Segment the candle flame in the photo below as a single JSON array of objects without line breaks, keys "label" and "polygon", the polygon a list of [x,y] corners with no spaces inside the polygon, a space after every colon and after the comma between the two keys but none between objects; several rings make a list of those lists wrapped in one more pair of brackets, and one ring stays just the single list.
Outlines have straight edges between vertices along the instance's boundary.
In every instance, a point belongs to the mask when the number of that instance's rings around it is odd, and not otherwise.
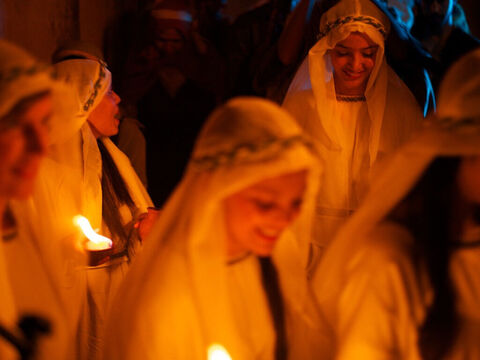
[{"label": "candle flame", "polygon": [[97,250],[108,249],[112,247],[112,240],[104,236],[97,234],[93,229],[90,224],[88,219],[81,215],[76,215],[73,220],[76,225],[81,229],[83,233],[89,240],[92,244],[93,248]]},{"label": "candle flame", "polygon": [[222,345],[218,344],[213,344],[209,346],[208,351],[208,360],[232,360],[232,359],[228,352]]}]

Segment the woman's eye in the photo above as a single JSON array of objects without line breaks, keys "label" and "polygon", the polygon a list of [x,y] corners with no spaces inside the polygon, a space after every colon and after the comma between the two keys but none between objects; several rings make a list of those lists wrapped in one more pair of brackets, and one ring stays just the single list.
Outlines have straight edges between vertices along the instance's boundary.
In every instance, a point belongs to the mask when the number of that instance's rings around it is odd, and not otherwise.
[{"label": "woman's eye", "polygon": [[369,52],[367,53],[362,53],[362,56],[368,58],[373,58],[375,54],[375,52]]},{"label": "woman's eye", "polygon": [[337,56],[343,57],[348,55],[348,52],[342,51],[337,50],[336,53]]},{"label": "woman's eye", "polygon": [[291,205],[292,210],[296,211],[300,209],[302,205],[302,199],[298,199],[294,201],[293,201]]},{"label": "woman's eye", "polygon": [[258,200],[254,200],[254,203],[257,208],[263,211],[267,211],[273,209],[275,206],[275,204],[271,202],[262,201]]}]

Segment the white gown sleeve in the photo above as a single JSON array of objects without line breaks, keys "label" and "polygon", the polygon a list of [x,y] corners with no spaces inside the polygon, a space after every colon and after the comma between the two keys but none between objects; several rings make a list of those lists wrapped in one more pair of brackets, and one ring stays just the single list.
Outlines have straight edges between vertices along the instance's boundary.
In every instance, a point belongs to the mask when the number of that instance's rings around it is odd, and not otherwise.
[{"label": "white gown sleeve", "polygon": [[338,349],[336,359],[367,359],[371,360],[390,359],[420,359],[417,347],[417,327],[424,317],[425,299],[428,292],[423,284],[423,276],[418,277],[416,268],[409,254],[408,238],[404,237],[396,226],[389,225],[375,231],[374,237],[382,241],[372,241],[369,245],[362,249],[354,259],[354,264],[349,264],[351,271],[338,303],[338,322],[336,328]]}]

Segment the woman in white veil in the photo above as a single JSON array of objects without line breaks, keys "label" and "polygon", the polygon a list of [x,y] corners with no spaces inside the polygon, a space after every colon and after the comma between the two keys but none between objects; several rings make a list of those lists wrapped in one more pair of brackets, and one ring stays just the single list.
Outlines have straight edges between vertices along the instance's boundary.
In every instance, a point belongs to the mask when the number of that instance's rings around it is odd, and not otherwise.
[{"label": "woman in white veil", "polygon": [[340,231],[325,255],[313,282],[316,296],[337,337],[337,359],[363,358],[374,359],[477,359],[480,355],[478,339],[480,335],[480,283],[478,274],[480,261],[480,221],[478,217],[480,205],[480,84],[480,51],[476,50],[463,58],[450,69],[440,87],[437,118],[432,119],[418,135],[399,150],[375,181],[361,208]]},{"label": "woman in white veil", "polygon": [[[69,221],[69,227],[73,225],[73,216],[80,214],[86,217],[94,229],[100,229],[100,234],[111,238],[113,242],[113,253],[101,261],[84,268],[87,281],[87,289],[85,299],[85,310],[82,314],[81,346],[79,356],[90,359],[96,358],[102,343],[104,326],[107,310],[116,291],[128,270],[130,260],[141,247],[140,234],[136,227],[153,203],[126,155],[113,144],[109,137],[117,134],[120,120],[118,105],[120,99],[112,89],[112,76],[105,63],[95,58],[74,58],[61,61],[54,65],[59,77],[63,79],[72,88],[75,110],[68,121],[71,125],[72,133],[71,138],[66,141],[58,140],[56,146],[50,150],[50,174],[44,173],[45,179],[50,180],[54,172],[62,181],[58,188],[67,192],[56,201],[63,210],[62,218]],[[65,203],[71,203],[71,207],[67,208]]]},{"label": "woman in white veil", "polygon": [[[207,352],[213,344],[221,344],[233,359],[283,359],[287,356],[284,346],[280,352],[279,347],[287,341],[289,358],[309,358],[295,355],[295,349],[289,343],[291,332],[290,321],[301,318],[308,322],[313,316],[309,304],[310,297],[300,275],[291,272],[304,270],[310,237],[314,202],[320,176],[319,164],[311,144],[291,118],[274,104],[264,100],[249,98],[239,98],[230,101],[212,114],[201,132],[185,175],[167,204],[146,243],[144,251],[136,258],[117,298],[108,320],[105,359],[207,359]],[[283,333],[274,308],[279,309],[278,304],[271,303],[265,285],[276,283],[272,280],[262,284],[270,254],[278,270],[286,323]],[[231,200],[242,193],[247,195],[246,199],[256,210],[236,216],[236,210],[244,207],[238,202],[234,206]],[[250,245],[232,253],[233,238],[247,239]],[[269,184],[281,178],[298,179],[289,185],[284,182],[274,191]],[[281,226],[264,220],[274,214],[286,216]],[[287,226],[293,222],[297,235]],[[298,187],[299,175],[303,186]],[[277,293],[276,300],[281,300],[281,295]]]},{"label": "woman in white veil", "polygon": [[283,105],[294,117],[302,128],[318,142],[321,156],[325,163],[325,170],[317,206],[316,234],[313,245],[314,263],[318,258],[318,253],[329,241],[348,216],[355,210],[365,194],[374,166],[406,140],[421,121],[421,111],[413,96],[406,86],[387,64],[384,55],[384,42],[390,27],[389,19],[370,0],[342,0],[326,12],[321,19],[318,40],[299,69],[291,84]]}]

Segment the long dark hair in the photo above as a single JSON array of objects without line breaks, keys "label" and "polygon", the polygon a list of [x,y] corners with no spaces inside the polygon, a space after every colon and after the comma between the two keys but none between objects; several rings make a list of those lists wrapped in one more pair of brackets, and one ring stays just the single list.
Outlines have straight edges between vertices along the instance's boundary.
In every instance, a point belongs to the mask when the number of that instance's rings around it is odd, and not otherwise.
[{"label": "long dark hair", "polygon": [[455,309],[455,294],[449,271],[449,265],[450,255],[454,244],[459,242],[459,237],[461,233],[462,219],[460,212],[460,207],[461,198],[457,183],[457,174],[461,158],[444,158],[436,159],[432,162],[416,185],[402,202],[395,208],[390,217],[406,226],[411,232],[415,239],[414,254],[418,270],[425,268],[434,292],[433,302],[428,309],[424,322],[420,325],[418,343],[419,349],[423,359],[430,360],[444,358],[452,348],[458,333],[458,319]]},{"label": "long dark hair", "polygon": [[133,224],[130,226],[123,224],[121,215],[119,209],[122,205],[126,205],[131,213],[133,220],[137,209],[135,204],[122,177],[119,172],[117,167],[105,146],[101,140],[97,140],[102,159],[102,218],[106,225],[112,235],[112,239],[115,247],[115,253],[119,255],[127,255],[129,258],[132,254],[135,243],[135,239],[139,240],[138,236],[133,228]]}]

